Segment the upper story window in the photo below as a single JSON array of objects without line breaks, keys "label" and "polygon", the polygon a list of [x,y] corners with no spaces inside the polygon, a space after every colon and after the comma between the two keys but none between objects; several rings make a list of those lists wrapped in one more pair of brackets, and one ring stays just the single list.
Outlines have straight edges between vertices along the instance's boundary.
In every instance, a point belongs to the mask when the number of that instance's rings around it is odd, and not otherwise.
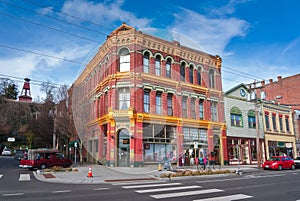
[{"label": "upper story window", "polygon": [[146,89],[144,91],[144,112],[146,113],[150,113],[150,90]]},{"label": "upper story window", "polygon": [[108,106],[109,108],[108,103],[109,105],[108,98],[108,92],[105,92],[104,95],[104,112],[107,113],[108,113]]},{"label": "upper story window", "polygon": [[172,108],[173,103],[172,98],[173,98],[173,94],[169,93],[168,92],[167,99],[167,112],[169,116],[172,116],[173,114],[173,106]]},{"label": "upper story window", "polygon": [[170,58],[168,58],[166,62],[166,77],[171,78],[171,64],[172,62]]},{"label": "upper story window", "polygon": [[273,115],[272,113],[272,121],[273,127],[273,131],[277,131],[276,117],[276,116],[275,112]]},{"label": "upper story window", "polygon": [[201,99],[199,101],[199,119],[203,120],[204,118],[204,108],[203,103],[204,105],[204,101],[205,100]]},{"label": "upper story window", "polygon": [[269,113],[265,113],[265,122],[266,130],[270,130],[270,126]]},{"label": "upper story window", "polygon": [[248,127],[251,128],[256,128],[256,118],[255,111],[251,110],[248,112]]},{"label": "upper story window", "polygon": [[194,70],[193,65],[190,65],[189,68],[189,82],[192,83],[193,83],[194,77]]},{"label": "upper story window", "polygon": [[119,70],[121,72],[125,72],[130,71],[130,53],[128,49],[126,48],[124,48],[120,50],[119,55],[120,62],[118,63],[120,63]]},{"label": "upper story window", "polygon": [[195,98],[193,98],[192,97],[190,106],[191,108],[191,118],[196,119],[196,113],[195,102]]},{"label": "upper story window", "polygon": [[158,114],[162,114],[162,92],[158,91],[156,93],[156,113]]},{"label": "upper story window", "polygon": [[187,97],[183,96],[182,99],[182,117],[187,118]]},{"label": "upper story window", "polygon": [[197,70],[197,77],[196,80],[197,78],[197,83],[195,84],[201,85],[201,68],[200,66]]},{"label": "upper story window", "polygon": [[119,110],[128,110],[128,109],[130,105],[130,92],[129,88],[119,88],[118,92],[119,104]]},{"label": "upper story window", "polygon": [[279,123],[280,131],[283,132],[284,132],[283,129],[283,120],[282,115],[279,115]]},{"label": "upper story window", "polygon": [[289,120],[289,116],[286,116],[285,120],[286,126],[286,131],[289,132],[290,132]]},{"label": "upper story window", "polygon": [[210,88],[215,88],[215,73],[213,69],[210,69],[209,72],[209,82]]},{"label": "upper story window", "polygon": [[143,72],[145,73],[149,73],[150,67],[150,56],[149,52],[145,52],[143,56]]},{"label": "upper story window", "polygon": [[155,58],[155,74],[156,76],[160,76],[161,74],[161,58],[158,54]]},{"label": "upper story window", "polygon": [[185,62],[182,62],[180,66],[180,79],[181,81],[185,81],[185,66],[186,66]]},{"label": "upper story window", "polygon": [[218,121],[217,105],[217,102],[211,102],[211,117],[212,121]]},{"label": "upper story window", "polygon": [[230,112],[231,124],[231,126],[239,127],[243,127],[242,120],[242,113],[240,109],[236,107],[233,107]]}]

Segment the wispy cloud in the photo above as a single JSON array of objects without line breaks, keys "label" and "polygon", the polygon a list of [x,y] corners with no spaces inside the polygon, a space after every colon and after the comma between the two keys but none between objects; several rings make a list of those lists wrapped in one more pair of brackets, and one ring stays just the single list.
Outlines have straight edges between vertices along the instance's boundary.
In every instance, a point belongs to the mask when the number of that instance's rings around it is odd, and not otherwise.
[{"label": "wispy cloud", "polygon": [[106,26],[116,21],[126,22],[128,24],[132,26],[141,27],[148,27],[152,20],[145,18],[140,18],[136,16],[132,13],[124,10],[120,7],[124,4],[124,0],[110,1],[105,1],[102,3],[96,3],[91,1],[83,0],[71,0],[65,2],[63,6],[62,11],[63,12],[88,20],[101,24],[106,25]]},{"label": "wispy cloud", "polygon": [[[197,44],[204,50],[209,53],[222,55],[225,54],[224,50],[226,46],[233,38],[238,37],[243,37],[247,32],[248,27],[248,23],[242,19],[232,18],[209,18],[206,16],[188,9],[183,9],[179,14],[175,14],[174,24],[167,28],[173,32],[179,32],[186,37],[189,38]],[[181,40],[180,39],[177,35],[177,39]]]}]

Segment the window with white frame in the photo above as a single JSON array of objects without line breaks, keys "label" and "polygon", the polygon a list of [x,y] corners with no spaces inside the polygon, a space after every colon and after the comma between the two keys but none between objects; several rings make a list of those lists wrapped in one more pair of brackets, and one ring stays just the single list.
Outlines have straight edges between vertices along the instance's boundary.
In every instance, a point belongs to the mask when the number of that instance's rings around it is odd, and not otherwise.
[{"label": "window with white frame", "polygon": [[172,62],[170,58],[168,58],[166,62],[166,77],[171,78],[171,62]]},{"label": "window with white frame", "polygon": [[211,105],[211,115],[212,121],[218,121],[217,106],[217,102],[213,102],[212,100]]},{"label": "window with white frame", "polygon": [[149,52],[145,52],[143,56],[143,72],[145,73],[149,73],[150,65],[150,56]]},{"label": "window with white frame", "polygon": [[240,109],[236,107],[233,107],[230,112],[231,122],[231,126],[238,127],[243,127],[242,120],[242,113]]},{"label": "window with white frame", "polygon": [[146,113],[150,113],[150,91],[149,89],[145,89],[144,92],[144,112]]},{"label": "window with white frame", "polygon": [[161,58],[158,54],[155,58],[155,74],[156,76],[160,76],[161,74]]},{"label": "window with white frame", "polygon": [[213,69],[210,69],[209,72],[209,84],[210,88],[215,88],[215,73]]},{"label": "window with white frame", "polygon": [[203,120],[204,118],[204,108],[203,103],[204,105],[204,100],[203,99],[199,99],[199,119]]},{"label": "window with white frame", "polygon": [[128,109],[130,105],[130,92],[129,88],[119,88],[118,91],[119,97],[118,95],[119,101],[119,110],[128,110]]},{"label": "window with white frame", "polygon": [[168,92],[167,99],[167,112],[169,116],[172,116],[173,114],[173,105],[172,107],[173,104],[173,100],[172,102],[173,96],[173,94],[169,93]]},{"label": "window with white frame", "polygon": [[186,66],[185,62],[182,62],[180,66],[180,79],[181,81],[185,81],[185,66]]},{"label": "window with white frame", "polygon": [[156,113],[158,114],[162,114],[162,92],[158,91],[156,93]]},{"label": "window with white frame", "polygon": [[128,49],[127,48],[123,48],[120,52],[120,56],[119,54],[120,60],[119,58],[120,62],[120,66],[119,71],[121,72],[125,72],[130,71],[130,53]]}]

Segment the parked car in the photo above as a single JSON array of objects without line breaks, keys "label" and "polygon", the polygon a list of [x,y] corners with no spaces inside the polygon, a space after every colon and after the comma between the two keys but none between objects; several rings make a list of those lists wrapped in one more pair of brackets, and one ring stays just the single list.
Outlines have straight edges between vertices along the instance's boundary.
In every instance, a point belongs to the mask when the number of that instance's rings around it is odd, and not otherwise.
[{"label": "parked car", "polygon": [[294,170],[295,168],[295,164],[294,160],[290,157],[286,156],[273,156],[268,160],[263,163],[262,168],[265,169],[270,169],[282,171],[280,170],[284,169],[290,169]]},{"label": "parked car", "polygon": [[26,157],[27,151],[26,149],[18,149],[14,151],[14,159],[20,161],[21,159]]},{"label": "parked car", "polygon": [[12,154],[12,150],[9,148],[7,148],[5,147],[2,152],[2,156],[11,156]]},{"label": "parked car", "polygon": [[72,164],[72,160],[65,158],[64,158],[63,154],[58,151],[59,150],[51,149],[32,149],[28,151],[26,160],[25,158],[20,160],[19,167],[23,168],[32,169],[42,169],[49,168],[55,166],[70,167]]},{"label": "parked car", "polygon": [[300,156],[294,159],[295,165],[296,168],[300,168]]}]

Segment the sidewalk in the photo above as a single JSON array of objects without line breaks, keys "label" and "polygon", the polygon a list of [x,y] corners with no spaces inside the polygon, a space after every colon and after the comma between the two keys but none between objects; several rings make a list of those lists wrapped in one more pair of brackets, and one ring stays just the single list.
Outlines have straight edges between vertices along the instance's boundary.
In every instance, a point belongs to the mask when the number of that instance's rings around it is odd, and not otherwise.
[{"label": "sidewalk", "polygon": [[[46,182],[56,183],[77,184],[94,184],[115,182],[143,180],[160,180],[160,174],[168,172],[163,170],[158,172],[158,166],[154,165],[149,165],[142,167],[111,167],[94,164],[90,165],[85,163],[84,165],[73,167],[75,169],[79,171],[65,172],[52,172],[34,171],[35,178],[41,181]],[[260,169],[257,168],[257,166],[249,165],[245,165],[241,166],[222,166],[221,169],[227,170],[247,172],[259,171]],[[193,166],[191,167],[181,167],[180,169],[194,170],[197,167]],[[92,171],[92,177],[88,177],[89,167]]]}]

